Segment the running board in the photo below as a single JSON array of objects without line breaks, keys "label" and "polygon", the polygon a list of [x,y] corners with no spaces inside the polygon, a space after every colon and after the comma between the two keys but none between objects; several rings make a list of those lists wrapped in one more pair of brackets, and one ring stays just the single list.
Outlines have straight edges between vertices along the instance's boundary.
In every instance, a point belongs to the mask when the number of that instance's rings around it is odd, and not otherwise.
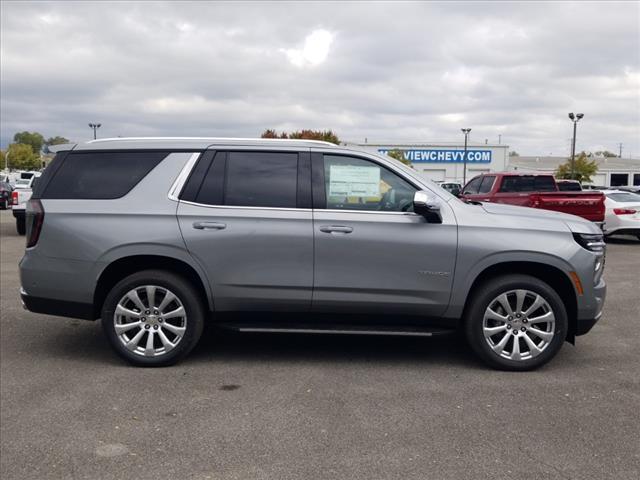
[{"label": "running board", "polygon": [[217,325],[222,328],[245,333],[290,333],[313,334],[354,335],[399,336],[410,336],[429,337],[437,335],[454,333],[455,329],[446,329],[437,327],[415,326],[408,326],[404,328],[375,326],[363,326],[341,325],[329,326],[322,328],[318,325],[300,326],[273,326],[275,325],[263,326],[252,324],[221,323]]}]

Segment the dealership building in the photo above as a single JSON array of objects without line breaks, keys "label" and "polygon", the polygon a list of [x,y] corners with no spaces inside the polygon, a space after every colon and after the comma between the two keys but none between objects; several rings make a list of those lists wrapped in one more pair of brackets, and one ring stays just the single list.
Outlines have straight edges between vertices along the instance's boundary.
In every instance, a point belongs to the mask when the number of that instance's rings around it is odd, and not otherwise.
[{"label": "dealership building", "polygon": [[[389,150],[398,149],[403,151],[405,158],[410,161],[415,169],[421,172],[428,178],[435,181],[457,181],[462,182],[465,155],[464,144],[439,142],[437,143],[404,143],[400,144],[382,143],[370,143],[350,144],[346,146],[378,154],[386,154]],[[481,173],[498,172],[508,170],[508,145],[496,144],[468,144],[466,153],[467,161],[467,180]]]},{"label": "dealership building", "polygon": [[[463,182],[464,144],[456,143],[437,142],[436,143],[354,143],[346,146],[356,149],[378,154],[385,154],[391,150],[397,149],[402,151],[406,159],[411,162],[412,166],[433,181]],[[566,162],[568,157],[538,156],[519,156],[509,157],[509,146],[502,144],[468,144],[467,149],[467,181],[477,175],[482,173],[509,172],[553,174],[558,166]],[[591,184],[599,186],[607,186],[640,185],[640,159],[592,157],[598,165],[598,170],[592,179]]]},{"label": "dealership building", "polygon": [[[640,159],[627,159],[616,157],[593,157],[588,160],[595,160],[598,167],[596,174],[592,178],[590,184],[597,186],[613,186],[640,185]],[[524,173],[544,173],[553,174],[558,166],[566,162],[567,157],[539,156],[517,156],[509,158],[509,171]]]}]

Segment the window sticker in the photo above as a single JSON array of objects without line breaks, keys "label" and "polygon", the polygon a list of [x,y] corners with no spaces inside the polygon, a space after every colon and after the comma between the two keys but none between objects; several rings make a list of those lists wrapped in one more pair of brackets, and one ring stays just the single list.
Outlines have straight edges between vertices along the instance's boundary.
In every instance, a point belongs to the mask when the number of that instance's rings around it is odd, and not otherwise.
[{"label": "window sticker", "polygon": [[380,197],[380,168],[368,166],[336,165],[331,165],[329,175],[330,182],[329,187],[329,196]]}]

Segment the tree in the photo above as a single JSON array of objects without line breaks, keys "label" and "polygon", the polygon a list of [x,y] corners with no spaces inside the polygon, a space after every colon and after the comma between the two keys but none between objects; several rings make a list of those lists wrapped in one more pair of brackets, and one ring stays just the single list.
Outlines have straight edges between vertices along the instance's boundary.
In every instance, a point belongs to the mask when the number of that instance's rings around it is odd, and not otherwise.
[{"label": "tree", "polygon": [[45,141],[44,147],[43,149],[44,153],[50,153],[49,147],[51,146],[63,144],[70,143],[70,141],[64,137],[58,136],[54,137],[51,137]]},{"label": "tree", "polygon": [[340,141],[336,134],[331,130],[317,130],[305,129],[288,133],[284,132],[279,133],[274,129],[267,129],[262,133],[261,138],[301,139],[325,141],[339,145]]},{"label": "tree", "polygon": [[597,151],[593,154],[597,157],[604,157],[609,158],[618,157],[618,155],[611,152],[607,150],[603,150],[605,151]]},{"label": "tree", "polygon": [[[583,150],[575,159],[574,171],[575,171],[574,179],[582,183],[584,182],[591,183],[592,176],[597,172],[598,168],[597,162],[594,160],[588,160],[588,155]],[[555,177],[559,179],[571,179],[571,159],[569,159],[563,164],[559,165],[555,173]]]},{"label": "tree", "polygon": [[512,152],[509,152],[509,156],[511,157],[515,157],[519,156],[518,152],[514,151],[510,151]]},{"label": "tree", "polygon": [[23,131],[24,132],[19,132],[14,135],[14,142],[18,144],[23,144],[31,146],[32,151],[35,155],[40,153],[45,142],[44,138],[41,134],[37,132],[33,132]]},{"label": "tree", "polygon": [[54,136],[56,137],[51,137],[44,142],[48,146],[58,145],[63,144],[70,143],[70,142],[67,138],[60,136]]},{"label": "tree", "polygon": [[412,167],[412,164],[410,160],[406,159],[403,151],[399,149],[393,149],[387,152],[387,156],[399,161],[404,164],[409,166]]},{"label": "tree", "polygon": [[4,150],[0,150],[0,169],[4,169],[5,165],[5,152]]},{"label": "tree", "polygon": [[30,170],[40,168],[41,164],[40,155],[33,152],[32,146],[27,144],[14,143],[9,145],[6,155],[8,155],[8,165],[10,169]]}]

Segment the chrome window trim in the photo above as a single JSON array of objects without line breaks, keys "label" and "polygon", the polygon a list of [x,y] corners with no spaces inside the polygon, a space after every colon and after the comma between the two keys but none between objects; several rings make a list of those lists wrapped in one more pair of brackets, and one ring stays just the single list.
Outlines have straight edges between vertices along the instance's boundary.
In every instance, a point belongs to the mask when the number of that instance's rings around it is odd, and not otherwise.
[{"label": "chrome window trim", "polygon": [[179,203],[200,207],[219,209],[233,209],[267,211],[303,211],[312,212],[310,211],[337,213],[355,213],[392,215],[421,216],[413,212],[387,212],[381,211],[359,210],[323,209],[300,208],[280,207],[239,206],[235,205],[217,205],[205,204],[183,200],[179,200]]},{"label": "chrome window trim", "polygon": [[184,185],[196,162],[202,153],[195,152],[191,155],[187,161],[176,179],[172,185],[168,193],[168,198],[173,201],[179,201],[178,195],[179,195]]}]

